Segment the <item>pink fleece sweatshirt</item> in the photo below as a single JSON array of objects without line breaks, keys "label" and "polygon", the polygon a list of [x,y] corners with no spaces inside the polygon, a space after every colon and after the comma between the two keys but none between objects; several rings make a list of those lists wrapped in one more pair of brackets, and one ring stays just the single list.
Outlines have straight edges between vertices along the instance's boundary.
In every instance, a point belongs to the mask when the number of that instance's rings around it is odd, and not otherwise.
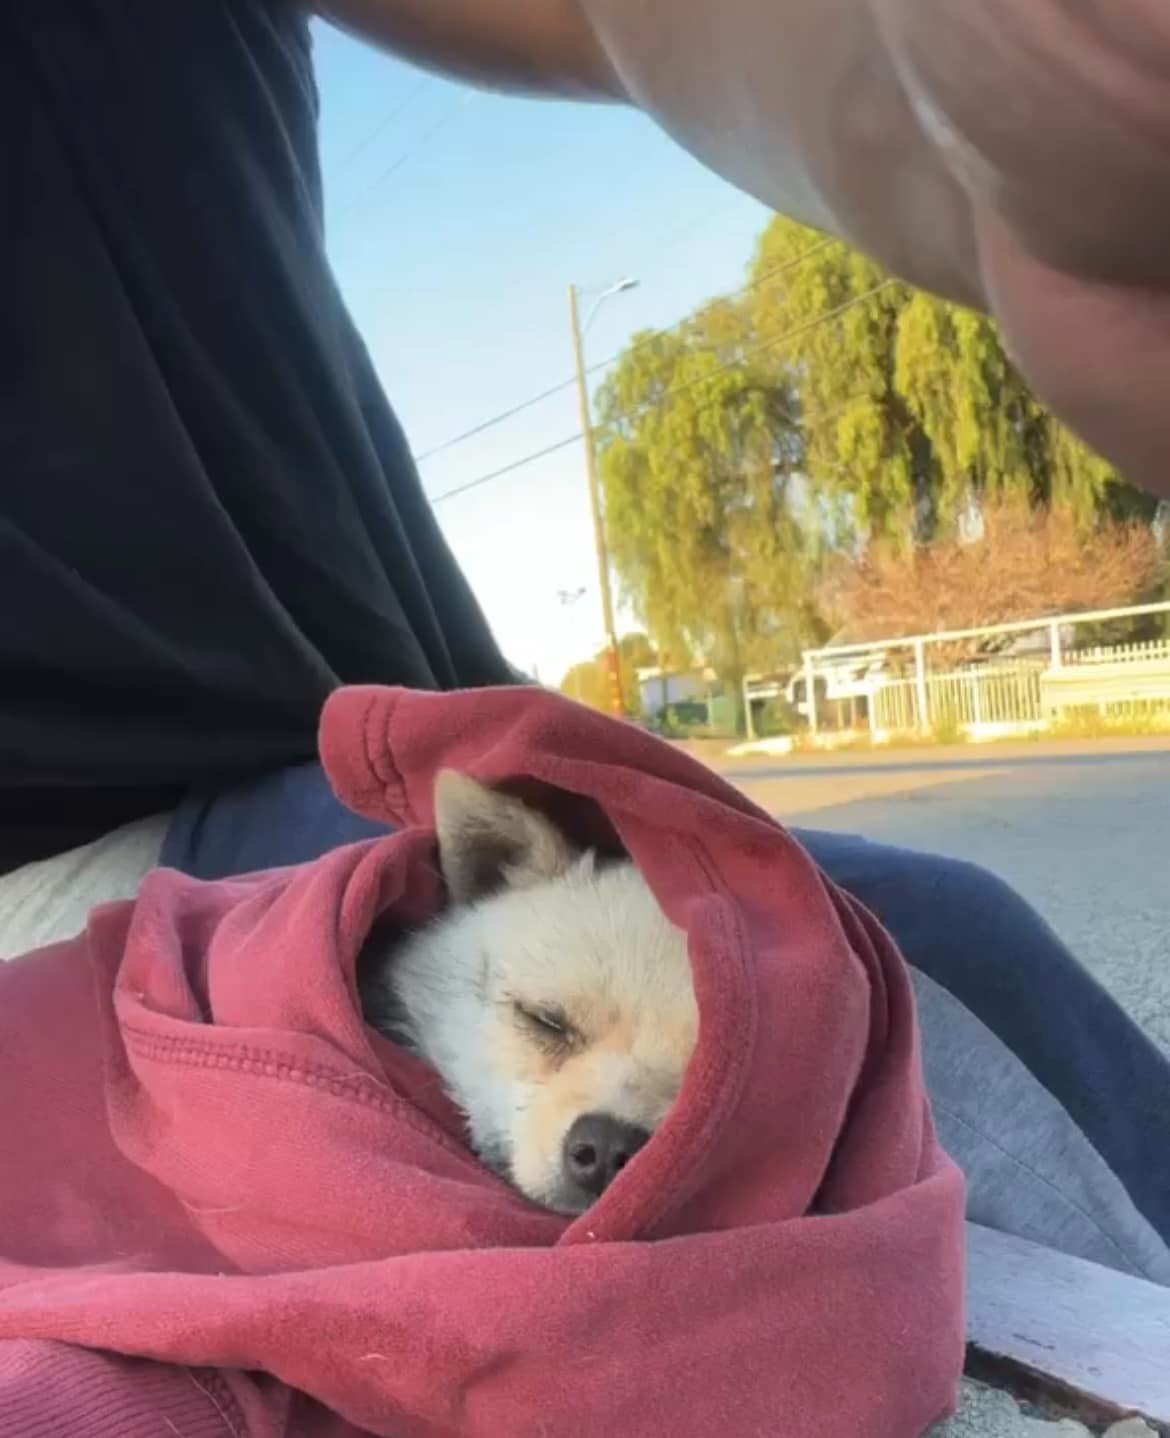
[{"label": "pink fleece sweatshirt", "polygon": [[[0,968],[0,1432],[7,1438],[454,1438],[914,1438],[950,1408],[963,1355],[961,1176],[937,1146],[924,1094],[911,992],[903,963],[875,919],[830,884],[784,831],[708,770],[653,737],[537,690],[515,689],[437,695],[357,688],[334,695],[322,721],[322,754],[339,796],[357,811],[404,826],[392,837],[339,849],[310,865],[209,885],[159,870],[133,902],[104,907],[81,937]],[[354,985],[354,961],[375,915],[417,923],[443,904],[431,826],[432,778],[445,765],[515,788],[584,840],[629,853],[689,943],[701,1016],[700,1041],[677,1105],[654,1138],[588,1213],[571,1221],[535,1208],[475,1162],[430,1071],[362,1026]]]}]

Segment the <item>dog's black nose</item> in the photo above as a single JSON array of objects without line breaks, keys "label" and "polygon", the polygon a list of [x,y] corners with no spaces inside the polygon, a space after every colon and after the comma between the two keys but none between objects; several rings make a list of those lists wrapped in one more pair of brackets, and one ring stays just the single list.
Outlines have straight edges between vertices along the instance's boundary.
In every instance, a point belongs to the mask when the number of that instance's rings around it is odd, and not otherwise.
[{"label": "dog's black nose", "polygon": [[651,1137],[649,1131],[605,1114],[586,1114],[574,1121],[565,1138],[563,1148],[563,1161],[566,1177],[578,1188],[595,1199],[606,1189],[620,1171]]}]

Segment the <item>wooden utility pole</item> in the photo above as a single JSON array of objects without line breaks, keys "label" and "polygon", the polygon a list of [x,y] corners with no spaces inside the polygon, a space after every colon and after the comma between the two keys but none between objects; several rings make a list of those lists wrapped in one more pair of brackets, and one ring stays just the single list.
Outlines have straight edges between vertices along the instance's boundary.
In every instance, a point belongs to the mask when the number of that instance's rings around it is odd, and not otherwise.
[{"label": "wooden utility pole", "polygon": [[624,715],[625,707],[622,692],[618,643],[615,627],[608,554],[592,420],[585,367],[577,288],[572,283],[569,287],[569,303],[581,424],[586,458],[586,469],[593,522],[598,574],[607,651],[606,661],[610,709],[617,715]]}]

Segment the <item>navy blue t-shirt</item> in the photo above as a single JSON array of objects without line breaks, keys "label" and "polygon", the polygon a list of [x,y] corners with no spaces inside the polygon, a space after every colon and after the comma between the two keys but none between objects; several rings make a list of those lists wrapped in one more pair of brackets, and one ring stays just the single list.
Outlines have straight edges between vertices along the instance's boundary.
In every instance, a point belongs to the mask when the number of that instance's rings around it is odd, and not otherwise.
[{"label": "navy blue t-shirt", "polygon": [[224,783],[311,757],[321,701],[340,682],[380,682],[442,688],[506,682],[512,677],[427,505],[402,434],[338,293],[325,258],[308,13],[287,0],[0,0],[0,871],[84,841],[122,822],[173,804],[186,789]]}]

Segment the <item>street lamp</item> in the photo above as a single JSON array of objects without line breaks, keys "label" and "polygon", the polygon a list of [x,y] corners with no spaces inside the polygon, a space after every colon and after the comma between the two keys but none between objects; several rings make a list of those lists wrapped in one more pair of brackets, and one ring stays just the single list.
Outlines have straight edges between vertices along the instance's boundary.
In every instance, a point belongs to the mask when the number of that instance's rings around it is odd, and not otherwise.
[{"label": "street lamp", "polygon": [[582,337],[587,333],[600,309],[606,300],[616,295],[638,287],[639,281],[635,278],[626,276],[620,279],[596,295],[593,304],[580,328]]},{"label": "street lamp", "polygon": [[607,298],[637,287],[637,279],[626,277],[617,281],[597,295],[583,326],[579,314],[579,291],[575,285],[569,285],[570,321],[573,339],[578,395],[597,560],[603,619],[607,645],[607,665],[609,674],[610,708],[619,716],[624,714],[620,677],[619,652],[615,627],[607,545],[584,355],[583,336]]}]

